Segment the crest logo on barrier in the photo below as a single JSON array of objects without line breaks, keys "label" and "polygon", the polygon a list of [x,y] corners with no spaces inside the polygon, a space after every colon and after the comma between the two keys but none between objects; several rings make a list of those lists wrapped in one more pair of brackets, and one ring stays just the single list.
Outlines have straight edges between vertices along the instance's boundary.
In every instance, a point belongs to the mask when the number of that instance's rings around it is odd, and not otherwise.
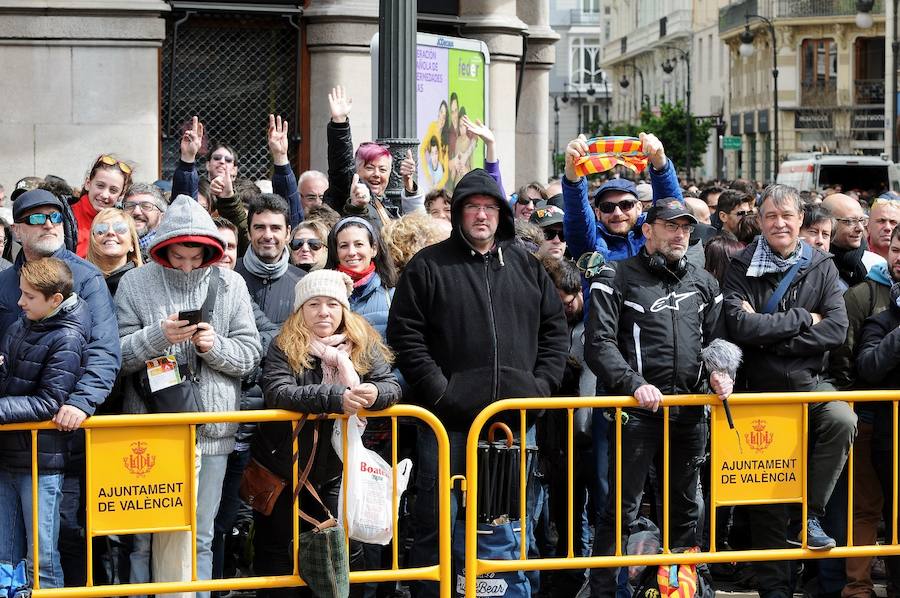
[{"label": "crest logo on barrier", "polygon": [[139,477],[142,477],[151,471],[154,466],[157,458],[148,452],[147,453],[148,446],[146,442],[139,441],[131,443],[131,453],[123,458],[124,467],[131,473]]},{"label": "crest logo on barrier", "polygon": [[774,434],[766,429],[767,424],[766,420],[757,419],[752,422],[753,431],[745,434],[745,438],[749,446],[757,452],[763,452],[771,445],[774,439]]}]

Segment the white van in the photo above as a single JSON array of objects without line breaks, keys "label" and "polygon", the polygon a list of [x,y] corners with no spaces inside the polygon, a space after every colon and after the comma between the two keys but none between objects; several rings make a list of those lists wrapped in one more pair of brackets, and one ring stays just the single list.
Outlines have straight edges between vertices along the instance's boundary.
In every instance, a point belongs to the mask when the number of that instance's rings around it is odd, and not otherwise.
[{"label": "white van", "polygon": [[900,168],[890,160],[888,154],[876,156],[842,155],[815,153],[796,153],[788,155],[788,159],[780,165],[776,183],[793,186],[801,191],[820,191],[840,184],[843,190],[858,189],[871,189],[881,192],[888,190],[900,192]]}]

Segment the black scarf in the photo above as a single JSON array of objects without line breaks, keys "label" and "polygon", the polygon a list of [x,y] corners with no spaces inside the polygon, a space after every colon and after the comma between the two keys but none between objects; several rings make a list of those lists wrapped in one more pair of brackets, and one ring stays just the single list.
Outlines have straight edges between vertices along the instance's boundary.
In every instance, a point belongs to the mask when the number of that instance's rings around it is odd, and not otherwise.
[{"label": "black scarf", "polygon": [[867,275],[867,269],[862,260],[863,255],[867,248],[867,246],[864,238],[859,248],[851,249],[844,249],[831,244],[830,251],[834,256],[834,260],[841,278],[849,287],[853,286],[864,281]]}]

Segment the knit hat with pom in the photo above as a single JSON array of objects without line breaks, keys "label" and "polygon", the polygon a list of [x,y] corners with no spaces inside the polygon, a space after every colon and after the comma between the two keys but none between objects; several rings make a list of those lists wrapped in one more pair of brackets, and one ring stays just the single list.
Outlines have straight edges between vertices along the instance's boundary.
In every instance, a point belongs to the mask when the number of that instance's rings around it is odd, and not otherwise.
[{"label": "knit hat with pom", "polygon": [[349,297],[353,290],[353,281],[349,276],[339,271],[322,269],[310,272],[299,281],[295,287],[295,295],[294,310],[299,310],[304,303],[314,297],[322,296],[332,298],[338,301],[350,310]]}]

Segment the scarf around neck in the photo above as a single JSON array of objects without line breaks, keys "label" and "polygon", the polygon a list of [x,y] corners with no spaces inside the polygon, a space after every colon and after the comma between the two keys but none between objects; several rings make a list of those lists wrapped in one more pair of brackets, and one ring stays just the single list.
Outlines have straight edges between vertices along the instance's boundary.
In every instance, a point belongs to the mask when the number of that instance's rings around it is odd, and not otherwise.
[{"label": "scarf around neck", "polygon": [[323,384],[338,384],[352,388],[360,384],[360,378],[354,367],[350,357],[352,346],[343,333],[323,338],[316,337],[311,340],[309,349],[311,354],[321,360],[323,375]]},{"label": "scarf around neck", "polygon": [[260,278],[275,279],[281,278],[287,271],[289,264],[289,253],[286,247],[277,261],[271,264],[263,262],[255,253],[251,246],[245,253],[242,259],[243,264],[251,274]]},{"label": "scarf around neck", "polygon": [[359,272],[353,271],[344,267],[343,265],[338,265],[338,271],[345,273],[353,280],[354,288],[358,288],[368,283],[371,279],[375,271],[375,263],[373,259],[365,270]]},{"label": "scarf around neck", "polygon": [[832,244],[830,250],[834,257],[834,261],[840,276],[849,286],[853,286],[861,282],[867,277],[868,270],[862,260],[867,247],[864,238],[860,247],[852,249],[846,249],[838,247]]},{"label": "scarf around neck", "polygon": [[760,234],[757,247],[752,257],[751,262],[747,270],[746,276],[753,277],[761,277],[767,274],[784,272],[790,269],[800,258],[804,241],[799,239],[794,250],[790,256],[783,258],[772,249],[764,237]]}]

